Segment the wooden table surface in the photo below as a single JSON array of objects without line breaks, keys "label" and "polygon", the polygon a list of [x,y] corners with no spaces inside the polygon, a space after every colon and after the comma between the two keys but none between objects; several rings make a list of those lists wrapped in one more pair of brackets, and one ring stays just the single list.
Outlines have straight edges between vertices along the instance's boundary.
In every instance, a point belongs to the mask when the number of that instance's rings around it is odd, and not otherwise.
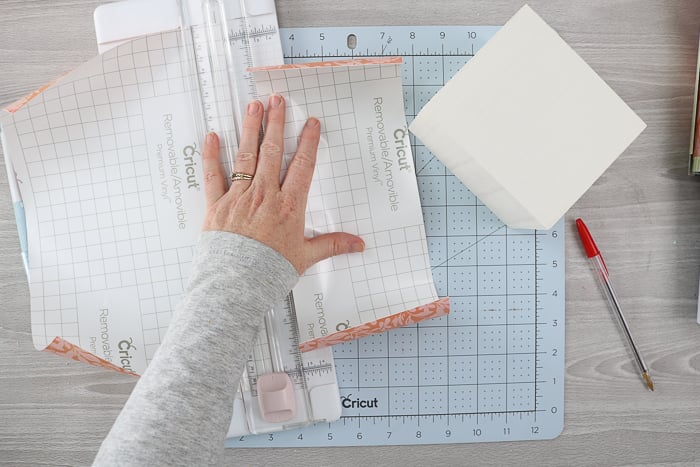
[{"label": "wooden table surface", "polygon": [[[700,326],[695,321],[700,263],[700,178],[687,177],[687,158],[700,14],[698,0],[601,0],[557,1],[531,0],[531,4],[647,123],[648,127],[566,215],[566,377],[565,430],[553,441],[352,448],[227,450],[226,462],[249,465],[467,464],[580,465],[657,464],[700,465]],[[36,351],[31,344],[28,288],[23,270],[5,170],[0,175],[0,451],[0,464],[88,465],[135,384],[134,379]],[[100,0],[0,0],[0,105],[6,105],[96,54],[92,12]],[[277,0],[280,26],[423,25],[502,25],[523,3],[517,0],[408,2],[399,0]],[[603,248],[634,333],[650,366],[657,388],[653,394],[644,390],[574,234],[573,219],[584,217]]]}]

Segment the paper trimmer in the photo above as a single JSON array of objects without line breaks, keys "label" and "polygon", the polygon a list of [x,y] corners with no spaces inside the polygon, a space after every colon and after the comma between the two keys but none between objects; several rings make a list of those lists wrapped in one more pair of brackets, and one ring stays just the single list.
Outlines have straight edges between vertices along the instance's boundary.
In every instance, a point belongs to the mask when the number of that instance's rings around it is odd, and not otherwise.
[{"label": "paper trimmer", "polygon": [[[225,173],[231,173],[238,142],[238,132],[248,101],[258,98],[254,82],[247,69],[251,67],[283,64],[283,57],[275,8],[273,0],[156,0],[149,2],[129,0],[99,7],[95,13],[95,24],[101,52],[126,40],[168,30],[180,30],[179,44],[183,75],[191,78],[189,92],[193,98],[194,123],[199,135],[213,130],[219,135],[221,143],[221,161]],[[332,350],[328,348],[302,353],[298,350],[299,338],[292,300],[288,298],[265,317],[265,324],[247,361],[239,390],[234,403],[234,413],[228,436],[241,436],[254,433],[266,433],[304,426],[314,422],[335,420],[340,417],[341,406]]]}]

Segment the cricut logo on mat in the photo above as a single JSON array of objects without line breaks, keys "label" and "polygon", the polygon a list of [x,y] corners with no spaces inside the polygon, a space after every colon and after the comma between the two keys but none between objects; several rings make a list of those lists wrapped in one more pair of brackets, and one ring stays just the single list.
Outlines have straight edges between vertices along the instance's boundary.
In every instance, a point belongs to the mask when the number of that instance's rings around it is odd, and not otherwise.
[{"label": "cricut logo on mat", "polygon": [[345,396],[341,396],[341,403],[343,408],[378,408],[378,398],[375,397],[374,399],[365,400],[357,398],[352,399],[352,394]]}]

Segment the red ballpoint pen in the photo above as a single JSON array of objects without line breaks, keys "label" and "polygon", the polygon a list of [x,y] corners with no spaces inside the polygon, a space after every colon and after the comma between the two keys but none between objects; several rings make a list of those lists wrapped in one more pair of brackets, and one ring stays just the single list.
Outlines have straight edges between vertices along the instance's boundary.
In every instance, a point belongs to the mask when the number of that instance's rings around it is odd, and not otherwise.
[{"label": "red ballpoint pen", "polygon": [[636,361],[641,370],[641,375],[650,391],[654,391],[654,385],[650,376],[649,370],[636,345],[631,334],[628,324],[623,314],[618,300],[609,277],[609,272],[601,254],[588,229],[582,219],[578,218],[576,222],[577,229],[587,255],[605,294],[620,324],[634,355]]}]

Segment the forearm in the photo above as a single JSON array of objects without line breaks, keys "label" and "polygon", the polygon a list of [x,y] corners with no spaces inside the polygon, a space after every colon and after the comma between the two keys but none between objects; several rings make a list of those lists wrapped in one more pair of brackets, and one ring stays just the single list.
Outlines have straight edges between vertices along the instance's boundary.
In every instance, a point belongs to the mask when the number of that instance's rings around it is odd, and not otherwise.
[{"label": "forearm", "polygon": [[204,232],[199,243],[187,292],[176,310],[166,336],[148,368],[136,386],[95,459],[95,465],[216,464],[222,450],[224,438],[230,421],[234,397],[243,368],[245,357],[251,348],[262,324],[264,312],[281,300],[297,281],[298,276],[292,265],[274,250],[246,237],[224,232]]}]

